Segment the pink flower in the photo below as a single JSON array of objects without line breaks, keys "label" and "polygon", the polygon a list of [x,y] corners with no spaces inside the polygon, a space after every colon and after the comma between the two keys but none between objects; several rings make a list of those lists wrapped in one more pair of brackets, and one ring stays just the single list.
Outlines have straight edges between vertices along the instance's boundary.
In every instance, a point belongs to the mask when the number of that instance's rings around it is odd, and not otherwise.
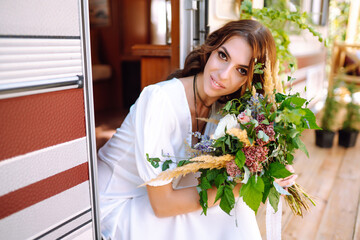
[{"label": "pink flower", "polygon": [[262,168],[263,168],[261,163],[266,160],[269,149],[265,146],[249,146],[251,147],[247,147],[243,148],[244,153],[246,158],[245,164],[249,169],[252,173],[258,172],[262,170]]},{"label": "pink flower", "polygon": [[245,114],[245,112],[241,112],[238,116],[238,118],[237,116],[238,120],[241,124],[245,124],[249,122],[250,122],[250,117]]},{"label": "pink flower", "polygon": [[231,177],[235,177],[241,175],[241,171],[237,165],[236,165],[234,160],[231,161],[226,164],[226,168],[227,172]]}]

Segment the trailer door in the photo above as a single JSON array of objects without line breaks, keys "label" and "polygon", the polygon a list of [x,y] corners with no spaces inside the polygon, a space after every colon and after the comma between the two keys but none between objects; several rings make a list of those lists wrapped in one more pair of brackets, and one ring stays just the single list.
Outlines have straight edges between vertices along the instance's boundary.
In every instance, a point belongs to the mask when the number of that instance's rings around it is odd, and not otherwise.
[{"label": "trailer door", "polygon": [[0,0],[0,227],[1,239],[99,239],[99,235],[96,181],[96,149],[95,144],[89,38],[88,9],[88,0]]}]

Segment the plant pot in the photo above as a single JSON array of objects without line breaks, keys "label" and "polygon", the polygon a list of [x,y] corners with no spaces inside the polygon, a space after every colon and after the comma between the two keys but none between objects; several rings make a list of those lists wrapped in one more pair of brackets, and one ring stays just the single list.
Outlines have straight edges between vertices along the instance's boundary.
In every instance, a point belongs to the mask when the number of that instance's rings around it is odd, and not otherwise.
[{"label": "plant pot", "polygon": [[333,141],[335,134],[335,132],[324,130],[315,130],[316,138],[316,145],[322,148],[331,148],[333,145]]},{"label": "plant pot", "polygon": [[359,131],[353,130],[339,130],[339,145],[347,148],[350,147],[354,147],[356,143],[356,141]]}]

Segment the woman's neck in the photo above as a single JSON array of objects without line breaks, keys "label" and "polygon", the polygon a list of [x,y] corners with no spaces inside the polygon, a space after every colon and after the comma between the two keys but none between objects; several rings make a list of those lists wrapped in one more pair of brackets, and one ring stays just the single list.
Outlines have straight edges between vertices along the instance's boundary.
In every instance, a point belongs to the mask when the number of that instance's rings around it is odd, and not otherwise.
[{"label": "woman's neck", "polygon": [[204,75],[201,73],[197,75],[196,80],[196,86],[195,84],[196,89],[196,93],[199,104],[200,105],[201,105],[208,108],[212,106],[211,105],[217,101],[219,99],[216,97],[211,97],[206,94],[204,90]]}]

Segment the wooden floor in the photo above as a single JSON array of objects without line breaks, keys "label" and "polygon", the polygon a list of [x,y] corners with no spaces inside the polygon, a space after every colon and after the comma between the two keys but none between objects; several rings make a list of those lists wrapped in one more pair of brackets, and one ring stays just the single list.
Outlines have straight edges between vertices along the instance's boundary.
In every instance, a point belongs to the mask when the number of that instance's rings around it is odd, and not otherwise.
[{"label": "wooden floor", "polygon": [[[353,148],[344,148],[337,145],[337,134],[333,148],[329,149],[318,148],[315,143],[314,131],[309,130],[304,132],[302,138],[309,152],[310,158],[300,151],[296,153],[294,168],[299,176],[297,182],[305,188],[316,199],[317,205],[302,218],[292,214],[290,209],[283,200],[282,231],[282,240],[303,240],[322,239],[326,240],[339,239],[360,239],[360,139],[358,138],[357,145]],[[265,206],[261,206],[258,212],[257,217],[260,230],[264,239],[266,239],[265,218]]]},{"label": "wooden floor", "polygon": [[[302,139],[306,145],[310,155],[310,158],[300,151],[297,152],[295,159],[294,168],[299,176],[297,182],[305,188],[307,192],[314,196],[317,202],[317,206],[315,207],[302,218],[292,214],[288,206],[283,201],[282,232],[282,239],[285,240],[321,240],[339,240],[360,239],[360,140],[358,137],[357,145],[353,148],[346,149],[337,145],[337,135],[334,143],[334,147],[330,149],[324,149],[315,146],[314,130],[304,131]],[[115,133],[115,129],[119,127],[124,118],[127,111],[123,111],[118,113],[113,112],[98,114],[96,120],[97,148],[101,146]],[[261,206],[257,214],[258,224],[264,240],[266,239],[265,218],[265,206]]]}]

